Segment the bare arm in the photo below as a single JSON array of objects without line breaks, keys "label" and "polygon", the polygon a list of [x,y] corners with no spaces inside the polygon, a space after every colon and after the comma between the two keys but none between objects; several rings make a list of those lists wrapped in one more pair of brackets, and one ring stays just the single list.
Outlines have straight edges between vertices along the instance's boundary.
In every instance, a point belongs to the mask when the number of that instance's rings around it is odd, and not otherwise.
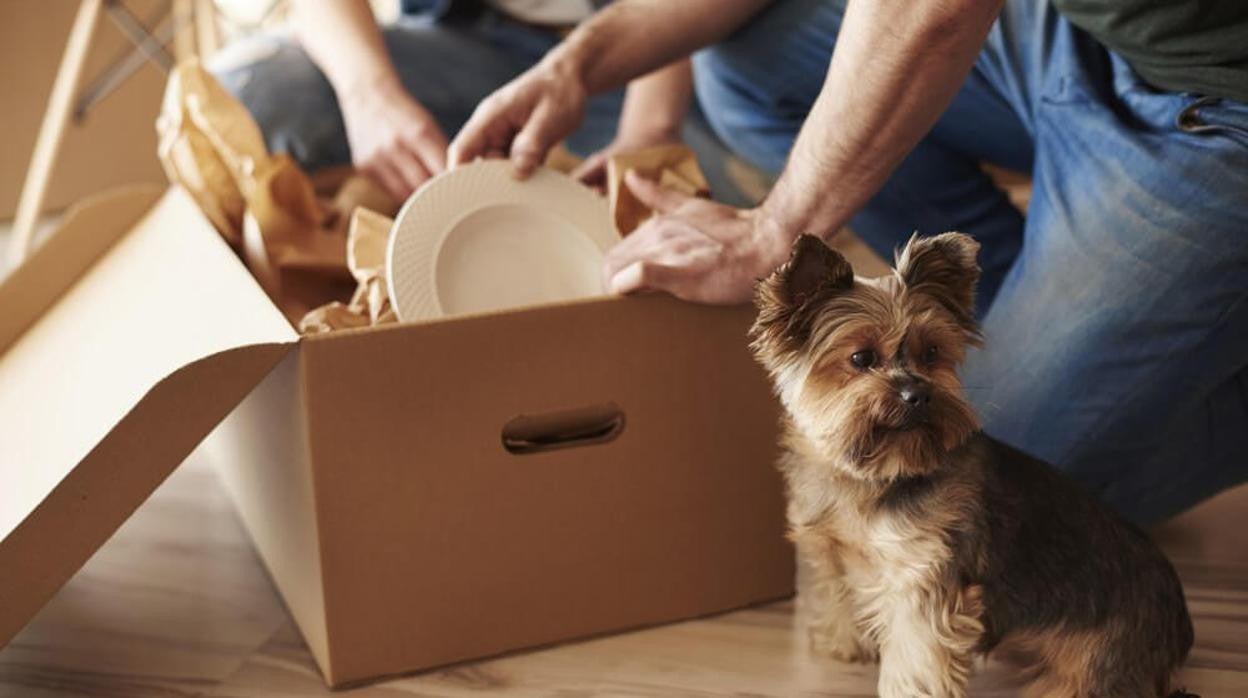
[{"label": "bare arm", "polygon": [[690,300],[721,303],[748,301],[755,281],[784,260],[794,238],[803,231],[830,237],[874,194],[945,109],[965,79],[1003,0],[850,0],[824,86],[799,135],[792,156],[771,195],[758,209],[742,210],[664,192],[646,181],[629,180],[634,192],[664,214],[651,219],[613,250],[603,269],[612,289],[621,292],[660,288]]},{"label": "bare arm", "polygon": [[339,96],[398,86],[399,79],[387,53],[375,18],[367,0],[294,0],[290,8],[296,35],[306,52],[324,73]]},{"label": "bare arm", "polygon": [[520,176],[527,176],[545,157],[549,149],[578,126],[583,116],[587,96],[619,87],[635,77],[655,71],[727,35],[772,0],[618,0],[583,23],[537,65],[483,101],[451,145],[449,159],[452,164],[461,164],[497,151],[509,154]]},{"label": "bare arm", "polygon": [[354,164],[388,191],[395,199],[402,201],[430,177],[444,170],[447,140],[436,121],[404,88],[384,44],[383,37],[367,0],[293,0],[292,17],[296,34],[304,49],[326,76],[336,93],[341,110]]},{"label": "bare arm", "polygon": [[551,61],[578,66],[587,91],[594,94],[618,87],[637,77],[657,70],[725,37],[774,0],[622,0],[618,0],[576,29],[551,55]]},{"label": "bare arm", "polygon": [[630,139],[637,137],[677,139],[687,114],[692,97],[692,71],[690,62],[686,57],[629,83],[621,112],[619,131]]},{"label": "bare arm", "polygon": [[601,191],[606,188],[606,162],[614,153],[642,148],[665,143],[678,143],[681,138],[681,132],[692,98],[692,68],[688,59],[682,59],[629,83],[614,140],[601,150],[589,156],[572,175],[580,181]]},{"label": "bare arm", "polygon": [[883,184],[885,180],[946,109],[966,77],[1002,4],[1002,0],[928,0],[920,3],[904,0],[857,0],[849,3],[824,86],[798,137],[791,158],[763,208],[764,215],[775,222],[784,250],[801,231],[831,237]]}]

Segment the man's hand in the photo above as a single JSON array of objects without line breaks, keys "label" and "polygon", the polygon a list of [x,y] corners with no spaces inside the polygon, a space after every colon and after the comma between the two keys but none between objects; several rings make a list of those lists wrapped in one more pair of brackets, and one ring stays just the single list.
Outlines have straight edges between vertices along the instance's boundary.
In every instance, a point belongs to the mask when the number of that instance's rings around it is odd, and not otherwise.
[{"label": "man's hand", "polygon": [[447,141],[435,119],[404,90],[397,80],[394,84],[360,91],[344,97],[341,101],[344,120],[354,165],[379,184],[398,201],[404,201],[427,180],[445,170]]},{"label": "man's hand", "polygon": [[509,156],[519,179],[527,178],[544,160],[549,150],[579,126],[584,117],[587,92],[578,72],[559,60],[544,60],[482,101],[452,143],[448,155],[451,167],[467,163],[481,157]]},{"label": "man's hand", "polygon": [[685,0],[679,3],[649,0],[611,4],[580,25],[537,65],[482,101],[451,144],[448,159],[452,167],[483,157],[509,155],[519,178],[528,177],[544,159],[550,148],[575,130],[583,120],[587,95],[604,92],[686,56],[692,52],[730,34],[771,0]]},{"label": "man's hand", "polygon": [[786,234],[758,209],[740,209],[671,191],[630,171],[625,178],[625,183],[639,199],[655,211],[655,215],[616,246],[609,254],[604,264],[604,285],[614,293],[630,293],[646,290],[666,291],[684,300],[716,304],[734,304],[750,301],[756,281],[785,261],[793,235]]},{"label": "man's hand", "polygon": [[338,97],[354,164],[399,201],[403,201],[429,178],[445,170],[446,138],[433,117],[406,92],[391,61],[368,0],[292,0],[290,9],[296,36],[310,57],[325,74]]}]

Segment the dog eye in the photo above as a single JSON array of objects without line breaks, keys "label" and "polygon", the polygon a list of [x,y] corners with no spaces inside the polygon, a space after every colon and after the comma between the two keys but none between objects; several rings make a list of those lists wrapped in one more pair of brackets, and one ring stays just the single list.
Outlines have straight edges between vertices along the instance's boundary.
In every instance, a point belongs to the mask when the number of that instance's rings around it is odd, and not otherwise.
[{"label": "dog eye", "polygon": [[872,350],[861,350],[851,355],[850,360],[853,365],[860,369],[868,369],[876,363],[876,353]]},{"label": "dog eye", "polygon": [[924,349],[923,360],[926,364],[934,364],[938,357],[938,349],[936,345],[930,345]]}]

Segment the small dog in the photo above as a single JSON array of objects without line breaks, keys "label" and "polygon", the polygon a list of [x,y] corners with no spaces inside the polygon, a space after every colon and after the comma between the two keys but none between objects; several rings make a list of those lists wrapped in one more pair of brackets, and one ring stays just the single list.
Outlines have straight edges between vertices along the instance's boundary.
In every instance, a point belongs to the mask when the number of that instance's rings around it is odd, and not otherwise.
[{"label": "small dog", "polygon": [[973,310],[978,244],[966,234],[948,233],[928,238],[913,237],[897,257],[893,276],[857,281],[847,260],[812,236],[798,238],[789,261],[758,284],[751,348],[772,377],[788,416],[781,468],[787,480],[790,534],[813,581],[801,598],[813,646],[845,661],[881,661],[878,694],[887,698],[964,696],[973,659],[989,653],[1019,668],[1028,696],[1126,698],[1167,695],[1172,674],[1186,658],[1194,637],[1179,578],[1151,539],[1043,463],[983,434],[955,373],[968,347],[981,341]]}]

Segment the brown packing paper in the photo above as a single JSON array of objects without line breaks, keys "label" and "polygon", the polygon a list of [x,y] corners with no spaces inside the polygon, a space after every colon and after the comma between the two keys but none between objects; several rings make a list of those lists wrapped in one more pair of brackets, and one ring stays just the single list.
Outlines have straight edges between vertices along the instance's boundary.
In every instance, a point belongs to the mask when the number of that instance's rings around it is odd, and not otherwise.
[{"label": "brown packing paper", "polygon": [[197,60],[191,59],[176,66],[169,78],[156,126],[159,137],[158,154],[169,180],[182,184],[225,238],[235,246],[241,241],[244,193],[240,185],[268,155],[261,133],[243,106],[226,93],[216,80],[201,67]]},{"label": "brown packing paper", "polygon": [[635,170],[644,177],[657,181],[660,185],[690,196],[708,196],[710,192],[708,184],[699,166],[695,152],[685,146],[678,144],[667,144],[613,155],[608,161],[608,192],[611,214],[620,236],[626,236],[652,215],[652,211],[636,197],[623,181],[625,174],[630,170]]},{"label": "brown packing paper", "polygon": [[286,154],[269,155],[259,130],[247,110],[221,87],[193,58],[176,67],[170,79],[157,125],[160,136],[159,156],[170,179],[186,188],[217,229],[242,256],[246,264],[288,318],[295,322],[314,306],[345,297],[352,285],[346,264],[347,226],[352,210],[361,205],[393,214],[398,205],[367,178],[349,173],[333,179],[339,187],[326,199],[320,198],[311,178]]},{"label": "brown packing paper", "polygon": [[582,159],[567,149],[565,145],[558,144],[550,150],[543,164],[546,167],[561,173],[570,175],[581,163]]},{"label": "brown packing paper", "polygon": [[347,304],[335,301],[312,310],[299,322],[299,331],[303,334],[315,334],[341,329],[363,327],[394,322],[396,318],[390,306],[384,274],[386,248],[393,220],[363,207],[357,207],[351,217],[348,231],[346,252],[347,266],[357,283],[356,290]]},{"label": "brown packing paper", "polygon": [[298,331],[302,334],[316,334],[338,330],[365,327],[369,326],[370,321],[368,316],[352,309],[356,302],[353,298],[352,304],[348,305],[335,301],[309,311],[300,321]]},{"label": "brown packing paper", "polygon": [[349,173],[336,185],[323,190],[332,198],[330,206],[332,214],[336,219],[334,225],[347,225],[350,217],[357,208],[363,208],[387,217],[393,217],[397,212],[400,204],[371,180],[350,168]]},{"label": "brown packing paper", "polygon": [[353,307],[365,309],[371,326],[398,321],[390,303],[385,275],[385,260],[390,231],[393,225],[392,219],[361,207],[357,209],[352,217],[348,235],[347,261],[349,269],[359,284],[351,302]]}]

